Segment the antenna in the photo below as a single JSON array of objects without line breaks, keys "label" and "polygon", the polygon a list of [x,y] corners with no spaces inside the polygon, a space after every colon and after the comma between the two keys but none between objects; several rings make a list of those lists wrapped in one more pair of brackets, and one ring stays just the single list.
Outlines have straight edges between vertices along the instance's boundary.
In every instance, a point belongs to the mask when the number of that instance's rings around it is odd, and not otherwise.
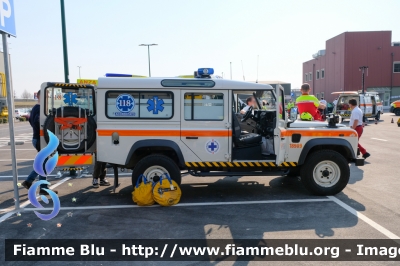
[{"label": "antenna", "polygon": [[257,76],[256,83],[258,83],[258,76],[259,62],[259,55],[257,55]]},{"label": "antenna", "polygon": [[232,81],[232,62],[230,62],[230,77]]},{"label": "antenna", "polygon": [[243,66],[243,61],[241,60],[242,69],[243,79],[245,81],[244,71]]}]

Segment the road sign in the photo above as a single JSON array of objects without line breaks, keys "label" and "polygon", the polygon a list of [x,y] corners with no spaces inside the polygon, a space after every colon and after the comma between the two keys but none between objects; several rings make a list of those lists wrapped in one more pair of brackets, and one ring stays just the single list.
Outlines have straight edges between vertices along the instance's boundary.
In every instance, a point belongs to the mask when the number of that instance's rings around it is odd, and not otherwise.
[{"label": "road sign", "polygon": [[6,33],[15,37],[16,36],[16,32],[14,10],[14,0],[0,0],[0,31]]}]

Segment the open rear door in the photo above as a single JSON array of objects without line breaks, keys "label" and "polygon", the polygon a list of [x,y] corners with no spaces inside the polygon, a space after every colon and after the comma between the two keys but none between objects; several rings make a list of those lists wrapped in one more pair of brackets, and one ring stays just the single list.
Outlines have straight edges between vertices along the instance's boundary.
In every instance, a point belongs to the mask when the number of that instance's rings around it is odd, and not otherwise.
[{"label": "open rear door", "polygon": [[276,126],[274,130],[274,148],[276,156],[276,164],[281,165],[285,160],[287,152],[287,146],[286,139],[284,136],[286,132],[287,118],[287,113],[285,109],[284,98],[284,92],[283,87],[278,84],[275,91],[277,99],[276,104]]}]

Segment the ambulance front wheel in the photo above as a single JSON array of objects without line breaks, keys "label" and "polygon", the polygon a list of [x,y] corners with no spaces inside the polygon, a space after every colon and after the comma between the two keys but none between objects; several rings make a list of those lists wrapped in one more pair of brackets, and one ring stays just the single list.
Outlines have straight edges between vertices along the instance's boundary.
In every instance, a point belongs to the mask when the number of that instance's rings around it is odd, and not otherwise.
[{"label": "ambulance front wheel", "polygon": [[155,154],[153,155],[149,155],[140,160],[136,165],[133,170],[132,175],[132,182],[133,186],[135,186],[140,175],[143,174],[149,181],[156,182],[160,180],[160,177],[164,174],[168,174],[179,186],[181,183],[181,173],[179,168],[175,162],[167,156],[159,154]]},{"label": "ambulance front wheel", "polygon": [[333,150],[322,150],[313,153],[307,156],[305,164],[302,166],[300,174],[302,183],[312,194],[324,196],[330,195],[334,195],[342,191],[346,186],[350,177],[350,170],[347,159],[339,153]]}]

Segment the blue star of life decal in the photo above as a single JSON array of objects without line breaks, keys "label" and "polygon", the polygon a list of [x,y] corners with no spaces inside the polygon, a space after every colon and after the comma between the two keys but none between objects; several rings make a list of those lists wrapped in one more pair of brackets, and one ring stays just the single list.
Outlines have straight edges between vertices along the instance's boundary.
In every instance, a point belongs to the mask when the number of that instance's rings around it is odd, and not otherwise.
[{"label": "blue star of life decal", "polygon": [[158,96],[154,96],[153,98],[148,100],[147,103],[149,106],[147,108],[149,112],[153,111],[153,114],[158,114],[159,110],[161,113],[164,109],[165,108],[161,105],[165,104],[163,100],[158,98]]},{"label": "blue star of life decal", "polygon": [[75,93],[69,92],[65,94],[64,95],[64,103],[70,106],[71,106],[78,103],[77,96],[77,94]]}]

